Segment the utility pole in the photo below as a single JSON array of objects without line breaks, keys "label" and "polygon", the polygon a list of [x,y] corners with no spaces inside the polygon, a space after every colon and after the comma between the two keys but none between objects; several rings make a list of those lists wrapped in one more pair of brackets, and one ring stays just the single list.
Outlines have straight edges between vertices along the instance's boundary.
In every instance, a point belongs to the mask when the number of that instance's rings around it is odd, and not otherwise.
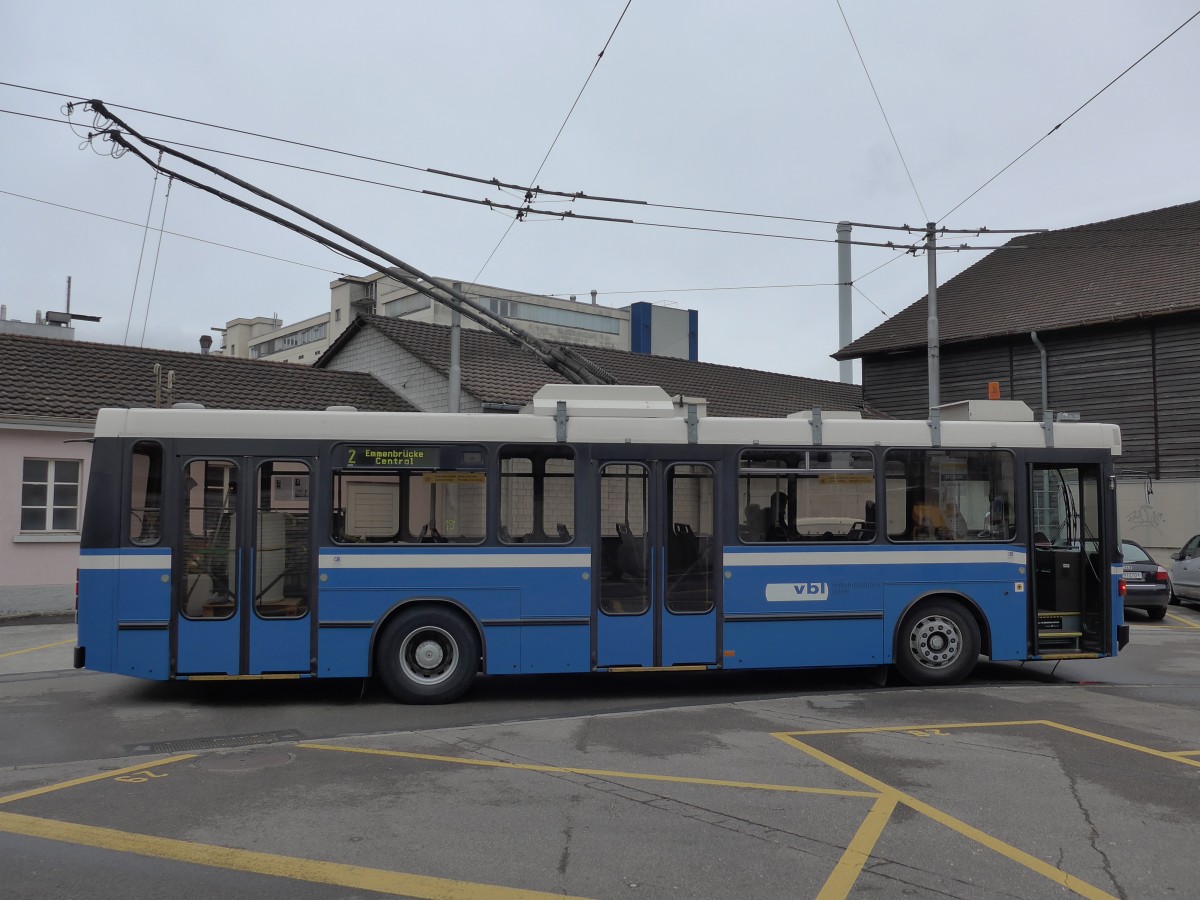
[{"label": "utility pole", "polygon": [[[450,356],[448,396],[448,409],[450,413],[460,413],[461,366],[460,361],[460,347],[461,325],[460,310],[456,307],[451,307]],[[462,286],[460,282],[454,282],[453,287],[457,293],[462,294]]]},{"label": "utility pole", "polygon": [[[850,236],[852,227],[848,220],[837,223],[838,257],[839,334],[839,348],[845,348],[852,340],[852,293]],[[853,360],[842,360],[840,364],[840,382],[848,384],[853,384]]]},{"label": "utility pole", "polygon": [[935,411],[940,405],[940,350],[937,308],[936,223],[930,221],[926,227],[928,275],[928,309],[927,330],[928,352],[928,403],[931,416],[935,416]]}]

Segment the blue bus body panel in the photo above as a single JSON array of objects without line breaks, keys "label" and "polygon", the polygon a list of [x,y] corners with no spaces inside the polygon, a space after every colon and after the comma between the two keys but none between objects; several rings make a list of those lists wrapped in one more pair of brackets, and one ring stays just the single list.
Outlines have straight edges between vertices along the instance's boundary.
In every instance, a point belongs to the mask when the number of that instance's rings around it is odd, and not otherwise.
[{"label": "blue bus body panel", "polygon": [[521,547],[495,548],[424,545],[386,548],[324,547],[320,551],[318,667],[321,675],[353,678],[368,674],[371,637],[376,624],[389,611],[407,602],[423,599],[450,601],[465,610],[483,628],[487,674],[589,670],[589,635],[591,550],[587,548]]},{"label": "blue bus body panel", "polygon": [[663,625],[661,662],[663,666],[697,664],[712,665],[717,663],[716,630],[716,609],[707,613],[675,614],[665,609],[663,613]]},{"label": "blue bus body panel", "polygon": [[623,666],[633,666],[650,667],[654,665],[654,626],[652,613],[648,610],[639,614],[624,614],[610,615],[598,611],[597,632],[597,656],[596,663],[598,667]]},{"label": "blue bus body panel", "polygon": [[79,587],[78,643],[86,648],[86,665],[88,669],[162,680],[169,677],[169,623],[171,611],[171,554],[168,548],[167,549],[82,550],[80,558]]},{"label": "blue bus body panel", "polygon": [[249,674],[278,673],[308,673],[311,668],[311,614],[292,618],[263,618],[255,613],[247,612],[251,617],[250,628]]},{"label": "blue bus body panel", "polygon": [[1022,659],[1026,657],[1026,556],[1024,551],[996,545],[941,546],[936,548],[880,547],[803,549],[725,547],[724,567],[730,576],[725,580],[725,667],[733,668],[873,665],[893,661],[892,637],[901,617],[914,601],[934,593],[960,594],[974,601],[987,619],[993,638],[993,658]]},{"label": "blue bus body panel", "polygon": [[224,619],[187,619],[180,617],[178,627],[179,634],[176,670],[180,676],[207,674],[237,675],[240,671],[240,617],[236,614]]}]

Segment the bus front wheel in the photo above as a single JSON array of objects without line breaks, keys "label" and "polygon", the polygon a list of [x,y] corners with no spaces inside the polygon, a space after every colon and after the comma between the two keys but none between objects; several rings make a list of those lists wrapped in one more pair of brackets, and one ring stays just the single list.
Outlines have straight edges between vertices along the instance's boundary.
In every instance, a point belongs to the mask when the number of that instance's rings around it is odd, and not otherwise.
[{"label": "bus front wheel", "polygon": [[978,626],[973,616],[956,602],[949,601],[922,605],[910,611],[904,618],[897,636],[895,663],[901,675],[910,682],[917,685],[955,684],[963,680],[975,666],[980,652],[980,638]]},{"label": "bus front wheel", "polygon": [[478,670],[480,657],[479,641],[474,629],[462,616],[448,609],[423,607],[402,611],[384,629],[377,648],[377,671],[386,688],[398,701],[415,704],[445,703],[455,700],[469,688]]}]

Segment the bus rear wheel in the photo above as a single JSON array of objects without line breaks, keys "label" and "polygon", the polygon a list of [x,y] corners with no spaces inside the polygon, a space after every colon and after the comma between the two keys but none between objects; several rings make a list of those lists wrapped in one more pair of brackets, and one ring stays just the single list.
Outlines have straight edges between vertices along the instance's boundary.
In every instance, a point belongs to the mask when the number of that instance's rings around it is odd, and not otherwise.
[{"label": "bus rear wheel", "polygon": [[950,601],[923,605],[912,610],[904,617],[897,636],[895,663],[901,675],[915,685],[933,685],[954,684],[963,680],[975,666],[980,652],[980,638],[978,626],[973,616],[956,602]]},{"label": "bus rear wheel", "polygon": [[461,696],[471,685],[477,673],[480,657],[479,641],[474,629],[462,616],[448,609],[422,607],[403,611],[385,626],[377,647],[377,671],[386,688],[398,701],[414,704],[431,704],[451,702]]}]

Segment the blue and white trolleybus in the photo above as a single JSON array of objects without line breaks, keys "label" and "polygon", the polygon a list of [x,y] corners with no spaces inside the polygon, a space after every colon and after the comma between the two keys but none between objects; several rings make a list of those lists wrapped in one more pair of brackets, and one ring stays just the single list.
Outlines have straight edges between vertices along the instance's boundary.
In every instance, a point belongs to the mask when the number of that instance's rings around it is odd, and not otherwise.
[{"label": "blue and white trolleybus", "polygon": [[943,407],[940,425],[815,410],[775,419],[706,417],[703,400],[668,396],[659,388],[550,385],[520,414],[365,413],[344,407],[315,412],[106,408],[98,415],[81,545],[76,666],[151,679],[378,677],[398,700],[420,703],[453,701],[481,675],[651,670],[893,666],[914,684],[957,683],[983,654],[996,661],[1114,656],[1126,640],[1112,459],[1121,449],[1116,425],[1038,422],[1020,403],[977,401]]}]

